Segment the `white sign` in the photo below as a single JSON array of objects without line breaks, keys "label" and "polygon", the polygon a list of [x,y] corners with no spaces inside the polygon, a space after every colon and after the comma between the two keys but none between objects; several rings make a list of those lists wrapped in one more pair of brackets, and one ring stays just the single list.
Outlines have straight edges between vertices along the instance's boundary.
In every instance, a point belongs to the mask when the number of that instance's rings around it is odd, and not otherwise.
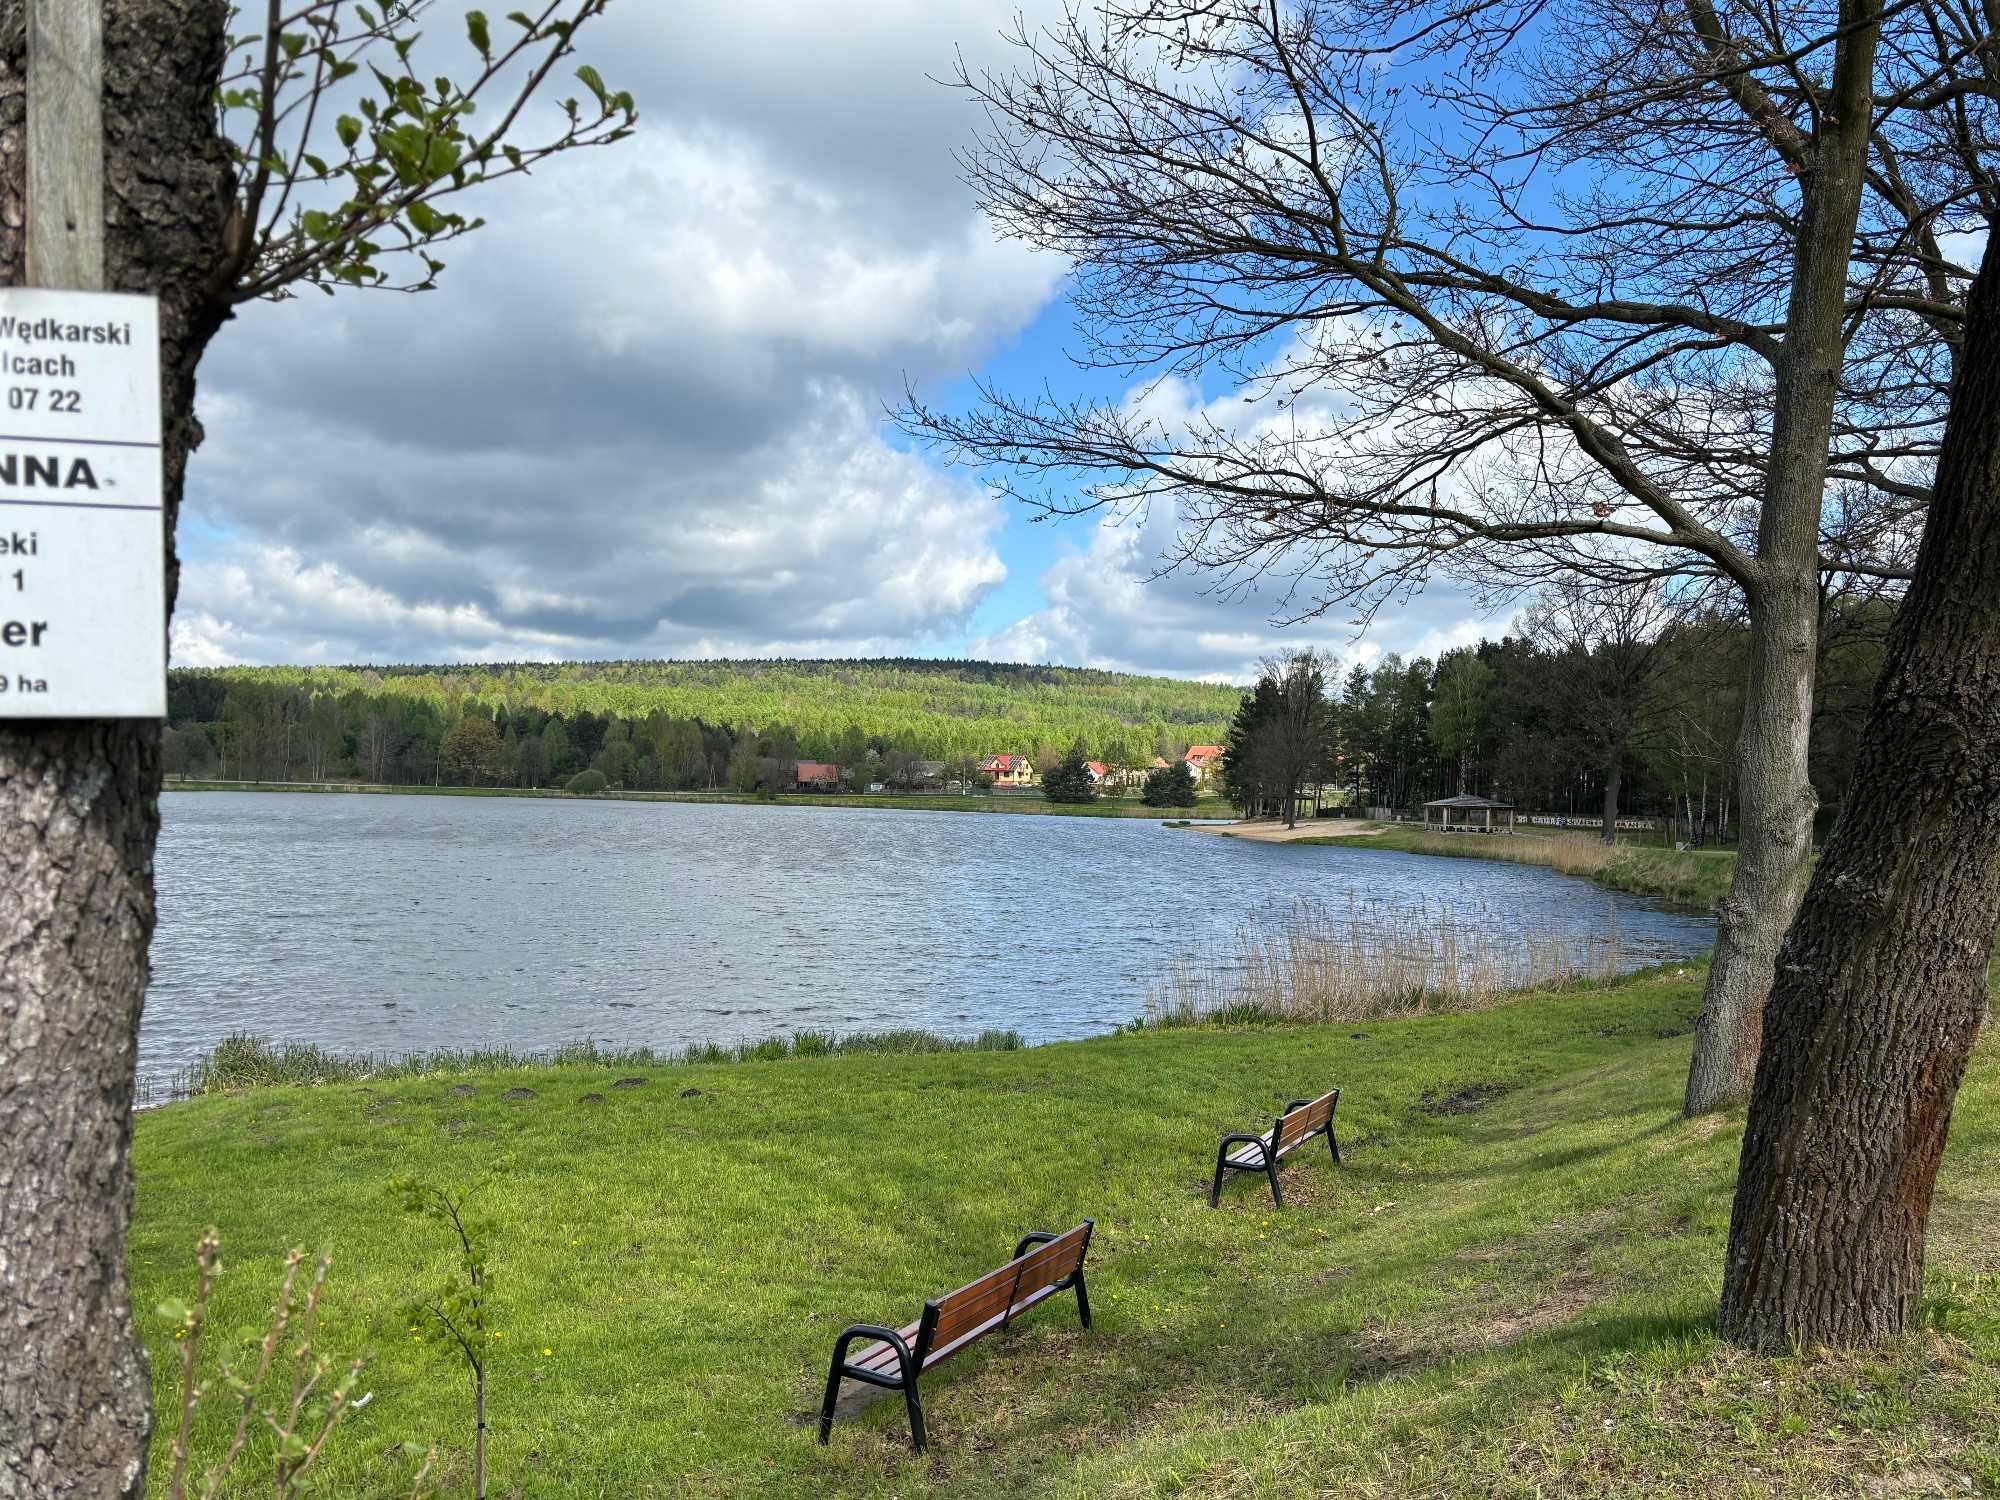
[{"label": "white sign", "polygon": [[0,287],[0,718],[165,717],[164,533],[157,300],[152,297]]}]

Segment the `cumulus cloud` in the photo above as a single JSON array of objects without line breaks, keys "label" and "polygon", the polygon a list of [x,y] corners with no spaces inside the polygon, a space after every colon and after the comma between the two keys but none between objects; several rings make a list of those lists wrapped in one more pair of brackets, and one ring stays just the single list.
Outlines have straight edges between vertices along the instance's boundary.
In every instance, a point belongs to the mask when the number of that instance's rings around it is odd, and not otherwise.
[{"label": "cumulus cloud", "polygon": [[972,126],[962,102],[924,77],[948,66],[954,41],[984,45],[1008,8],[891,6],[858,17],[833,6],[614,8],[592,46],[609,78],[639,96],[646,124],[631,141],[497,186],[482,206],[491,226],[454,246],[439,291],[414,299],[362,294],[250,308],[220,336],[203,368],[200,408],[210,436],[190,470],[177,660],[386,660],[920,649],[962,641],[969,615],[1006,574],[997,546],[1003,512],[972,483],[886,441],[881,410],[907,375],[959,374],[1032,319],[1057,290],[1060,265],[993,237],[955,181],[950,152]]},{"label": "cumulus cloud", "polygon": [[1367,626],[1337,611],[1295,623],[1281,582],[1225,589],[1211,576],[1160,570],[1172,539],[1173,519],[1159,506],[1142,519],[1107,517],[1088,532],[1087,541],[1058,558],[1040,577],[1045,606],[974,642],[974,654],[992,659],[1061,662],[1082,661],[1119,670],[1237,682],[1253,679],[1261,658],[1310,645],[1347,664],[1372,665],[1388,653],[1432,657],[1505,629],[1507,617],[1482,613],[1465,594],[1437,587],[1408,602],[1383,609]]}]

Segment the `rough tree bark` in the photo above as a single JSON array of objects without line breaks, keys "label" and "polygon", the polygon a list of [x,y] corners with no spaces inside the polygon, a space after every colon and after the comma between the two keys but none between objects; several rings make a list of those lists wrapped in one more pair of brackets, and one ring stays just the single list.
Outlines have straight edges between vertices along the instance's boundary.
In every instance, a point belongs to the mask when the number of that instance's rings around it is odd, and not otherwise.
[{"label": "rough tree bark", "polygon": [[1972,291],[1944,446],[1914,582],[1897,619],[1842,812],[1782,953],[1768,1006],[1732,1220],[1720,1318],[1726,1336],[1757,1348],[1873,1342],[1908,1330],[1921,1297],[1926,1221],[1955,1098],[1987,1006],[1987,966],[2000,916],[2000,454],[2000,257],[1991,235]]},{"label": "rough tree bark", "polygon": [[1809,779],[1807,758],[1819,611],[1818,539],[1836,394],[1845,356],[1844,310],[1849,256],[1859,214],[1870,141],[1871,97],[1881,11],[1879,0],[1844,0],[1840,13],[1846,32],[1836,50],[1831,93],[1803,169],[1801,215],[1783,351],[1776,370],[1772,440],[1760,517],[1755,585],[1746,590],[1751,620],[1744,720],[1738,749],[1742,812],[1738,863],[1719,915],[1718,937],[1695,1036],[1684,1107],[1691,1116],[1740,1102],[1748,1095],[1759,1053],[1763,1009],[1780,945],[1806,886],[1816,796]]},{"label": "rough tree bark", "polygon": [[1616,845],[1618,812],[1622,774],[1623,751],[1622,746],[1606,761],[1601,811],[1601,841],[1608,845]]},{"label": "rough tree bark", "polygon": [[[153,866],[160,773],[158,725],[145,721],[0,721],[0,1138],[8,1143],[0,1158],[0,1497],[135,1496],[142,1492],[150,1405],[147,1365],[133,1329],[124,1267],[134,1055],[154,918]],[[196,362],[223,317],[213,287],[224,245],[233,174],[215,127],[211,91],[223,62],[224,0],[119,0],[105,8],[106,289],[161,295],[163,446],[168,610],[178,581],[172,539],[188,456],[201,436],[193,412]],[[0,279],[17,285],[24,267],[25,0],[0,0]]]}]

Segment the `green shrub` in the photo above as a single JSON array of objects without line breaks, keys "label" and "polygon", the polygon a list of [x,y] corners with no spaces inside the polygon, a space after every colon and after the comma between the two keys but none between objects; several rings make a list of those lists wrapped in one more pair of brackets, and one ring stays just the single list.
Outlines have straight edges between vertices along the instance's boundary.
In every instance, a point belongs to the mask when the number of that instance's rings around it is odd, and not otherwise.
[{"label": "green shrub", "polygon": [[594,794],[604,792],[608,785],[608,779],[602,772],[594,769],[588,769],[574,775],[566,784],[566,790],[574,794]]}]

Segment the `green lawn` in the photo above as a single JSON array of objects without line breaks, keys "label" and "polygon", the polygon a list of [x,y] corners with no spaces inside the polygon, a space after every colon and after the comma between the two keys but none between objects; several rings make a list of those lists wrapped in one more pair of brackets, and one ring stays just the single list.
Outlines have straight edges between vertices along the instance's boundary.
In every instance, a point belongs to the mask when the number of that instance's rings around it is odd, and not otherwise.
[{"label": "green lawn", "polygon": [[[1721,1348],[1710,1329],[1741,1118],[1684,1122],[1676,1113],[1701,971],[1692,969],[1470,1013],[1340,1027],[1145,1032],[1021,1051],[650,1067],[638,1088],[582,1068],[204,1096],[139,1118],[132,1276],[170,1426],[172,1336],[150,1308],[191,1288],[189,1248],[203,1225],[220,1228],[229,1267],[210,1326],[224,1331],[257,1321],[290,1243],[333,1250],[324,1346],[375,1354],[362,1386],[374,1396],[333,1438],[320,1492],[349,1498],[397,1495],[404,1441],[442,1445],[445,1494],[468,1495],[469,1392],[444,1356],[413,1343],[395,1308],[442,1265],[442,1244],[393,1212],[384,1184],[398,1172],[458,1183],[510,1153],[515,1165],[486,1195],[499,1307],[492,1412],[494,1496],[2000,1494],[2000,1057],[1985,1045],[1962,1094],[1933,1232],[1931,1328],[1869,1358],[1757,1360]],[[1059,1298],[927,1381],[932,1452],[911,1457],[900,1401],[879,1401],[815,1445],[809,1420],[835,1331],[848,1320],[907,1322],[923,1300],[998,1264],[1024,1229],[1065,1227],[1090,1214],[1099,1224],[1089,1268],[1097,1328],[1085,1334]],[[1209,1211],[1205,1183],[1218,1134],[1262,1122],[1283,1099],[1339,1083],[1345,1168],[1310,1150],[1287,1171],[1285,1212],[1246,1179]],[[216,1410],[198,1440],[211,1453],[224,1437]]]}]

